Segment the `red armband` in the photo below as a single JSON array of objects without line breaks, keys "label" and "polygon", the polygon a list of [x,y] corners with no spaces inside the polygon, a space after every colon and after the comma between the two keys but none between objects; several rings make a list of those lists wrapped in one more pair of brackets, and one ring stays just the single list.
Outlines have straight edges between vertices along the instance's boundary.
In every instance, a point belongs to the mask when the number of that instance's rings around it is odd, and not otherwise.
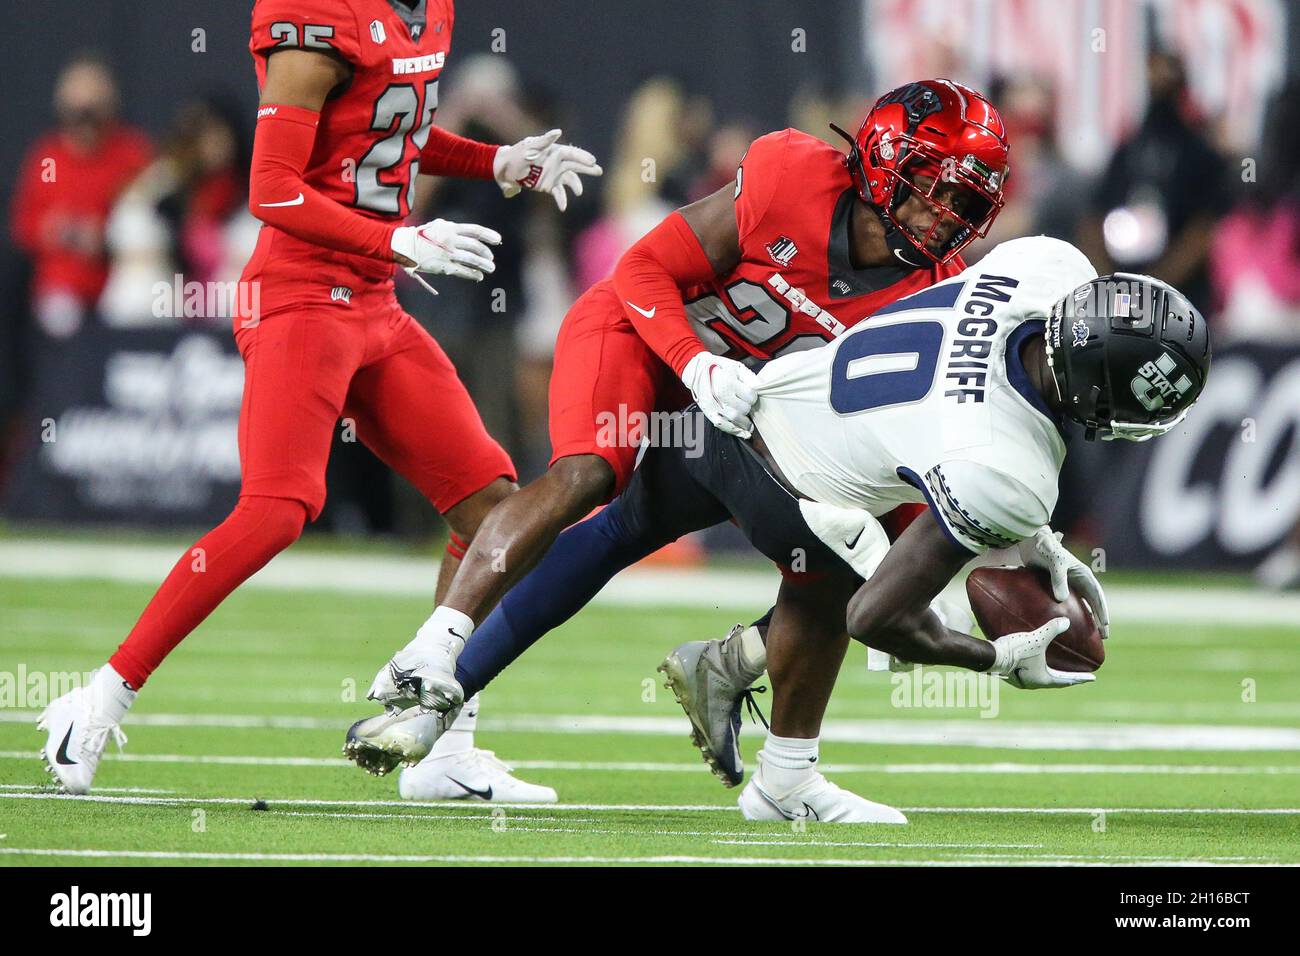
[{"label": "red armband", "polygon": [[613,273],[614,284],[629,319],[645,342],[680,376],[688,361],[706,347],[690,326],[682,299],[682,289],[711,280],[715,272],[697,236],[681,214],[675,211],[630,248],[619,261]]},{"label": "red armband", "polygon": [[303,175],[311,156],[319,120],[319,112],[286,105],[269,105],[259,108],[250,173],[249,209],[256,218],[299,239],[334,250],[392,262],[391,237],[398,224],[379,221],[360,214],[325,196],[304,182]]},{"label": "red armband", "polygon": [[460,136],[438,126],[431,126],[428,140],[419,157],[419,172],[424,174],[473,179],[494,179],[494,160],[499,146],[480,142]]}]

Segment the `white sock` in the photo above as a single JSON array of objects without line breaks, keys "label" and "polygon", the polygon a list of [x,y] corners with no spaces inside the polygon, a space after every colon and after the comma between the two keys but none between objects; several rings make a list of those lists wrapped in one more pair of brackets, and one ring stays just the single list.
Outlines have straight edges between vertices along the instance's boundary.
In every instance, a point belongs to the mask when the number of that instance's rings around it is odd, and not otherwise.
[{"label": "white sock", "polygon": [[119,724],[137,697],[137,692],[128,685],[124,678],[109,665],[105,664],[95,674],[88,686],[90,706],[110,723]]},{"label": "white sock", "polygon": [[779,798],[789,793],[805,781],[815,771],[819,753],[819,738],[785,738],[769,733],[764,746],[759,755],[764,784],[772,795]]},{"label": "white sock", "polygon": [[746,671],[754,673],[757,678],[766,668],[766,649],[760,632],[757,627],[751,625],[743,630],[738,636],[740,644],[741,660]]},{"label": "white sock", "polygon": [[434,642],[441,644],[446,635],[450,633],[461,638],[462,643],[467,640],[473,632],[475,625],[469,617],[461,612],[440,604],[417,632],[416,636],[408,646],[414,648]]},{"label": "white sock", "polygon": [[435,758],[464,752],[474,748],[474,736],[480,704],[479,694],[475,694],[464,703],[462,711],[452,725],[435,743],[430,751],[429,758]]}]

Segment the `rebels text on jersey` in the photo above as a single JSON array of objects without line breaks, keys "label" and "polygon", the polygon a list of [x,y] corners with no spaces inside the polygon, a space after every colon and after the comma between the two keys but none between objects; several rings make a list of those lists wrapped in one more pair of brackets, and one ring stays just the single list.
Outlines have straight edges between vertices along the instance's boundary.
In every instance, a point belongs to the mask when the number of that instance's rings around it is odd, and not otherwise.
[{"label": "rebels text on jersey", "polygon": [[742,261],[728,274],[684,291],[683,299],[694,330],[713,353],[757,363],[781,354],[819,346],[832,340],[886,304],[960,273],[964,266],[959,257],[948,264],[918,270],[906,265],[854,269],[849,252],[851,213],[858,199],[841,151],[803,132],[787,129],[755,139],[736,174],[735,209]]},{"label": "rebels text on jersey", "polygon": [[[328,198],[373,218],[399,220],[410,214],[419,153],[427,141],[438,102],[438,81],[450,49],[454,12],[451,0],[421,0],[410,10],[389,0],[257,0],[253,10],[250,50],[254,58],[259,90],[265,83],[268,59],[277,51],[296,49],[325,53],[343,59],[351,68],[351,78],[328,98],[323,107],[310,161],[302,177],[306,183]],[[385,278],[393,273],[392,263],[326,250],[275,231],[275,261],[328,258],[367,278]]]}]

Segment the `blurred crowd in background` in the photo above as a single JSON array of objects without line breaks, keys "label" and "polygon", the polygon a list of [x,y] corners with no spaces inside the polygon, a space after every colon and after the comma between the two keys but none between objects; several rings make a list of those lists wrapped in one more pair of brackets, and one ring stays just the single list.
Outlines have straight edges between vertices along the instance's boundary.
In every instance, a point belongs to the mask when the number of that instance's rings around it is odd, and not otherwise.
[{"label": "blurred crowd in background", "polygon": [[[150,136],[119,119],[119,96],[109,63],[88,53],[70,59],[53,90],[51,127],[30,149],[12,187],[6,230],[9,245],[0,282],[14,308],[3,332],[5,447],[12,449],[14,424],[26,398],[34,356],[95,323],[120,329],[163,324],[228,329],[228,315],[160,316],[153,305],[159,281],[232,282],[238,278],[260,228],[245,207],[252,121],[220,90],[177,101],[162,135]],[[1146,114],[1124,134],[1100,173],[1083,173],[1058,148],[1056,94],[1050,81],[1019,73],[984,90],[1005,116],[1013,151],[1006,204],[989,236],[966,253],[972,263],[998,242],[1032,233],[1058,237],[1079,244],[1101,273],[1117,270],[1150,273],[1182,289],[1209,317],[1217,344],[1243,339],[1300,342],[1300,89],[1291,82],[1266,107],[1261,140],[1249,159],[1225,147],[1218,116],[1200,114],[1187,93],[1186,65],[1173,53],[1156,48],[1148,55]],[[491,281],[474,286],[443,280],[436,300],[399,275],[401,299],[450,352],[493,433],[507,446],[525,479],[544,469],[549,453],[545,411],[551,352],[560,321],[575,296],[608,273],[623,250],[671,210],[729,183],[751,139],[765,132],[744,116],[721,115],[708,97],[660,75],[643,81],[610,123],[617,128],[611,155],[600,157],[607,173],[563,216],[545,198],[504,199],[494,183],[421,179],[417,215],[488,224],[506,235]],[[574,107],[550,100],[518,75],[507,58],[479,54],[455,60],[444,81],[436,123],[484,141],[507,143],[557,124]],[[335,448],[325,526],[344,532],[423,530],[435,519],[358,445]],[[830,121],[854,130],[880,89],[833,95],[802,91],[791,96],[787,124],[842,146],[827,127]],[[1088,514],[1069,515],[1076,532],[1086,535]],[[43,165],[58,163],[58,180],[43,179]],[[0,453],[0,484],[12,455]]]}]

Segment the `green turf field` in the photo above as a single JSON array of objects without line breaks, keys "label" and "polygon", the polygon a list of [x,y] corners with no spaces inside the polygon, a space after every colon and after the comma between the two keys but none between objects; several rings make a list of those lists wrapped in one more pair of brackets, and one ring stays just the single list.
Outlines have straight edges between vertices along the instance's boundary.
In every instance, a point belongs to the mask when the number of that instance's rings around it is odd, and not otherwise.
[{"label": "green turf field", "polygon": [[[1001,691],[994,718],[969,707],[902,707],[890,673],[867,673],[860,648],[852,648],[832,704],[822,754],[827,774],[849,789],[905,809],[908,827],[748,824],[690,747],[684,718],[654,671],[664,653],[682,639],[717,636],[756,606],[708,610],[594,607],[534,649],[485,693],[478,740],[533,780],[559,790],[561,806],[525,809],[476,803],[403,804],[394,780],[369,778],[341,759],[342,731],[370,709],[360,701],[374,672],[428,611],[426,600],[255,589],[234,595],[156,674],[124,728],[131,737],[124,759],[109,755],[98,773],[99,796],[84,800],[55,795],[35,754],[40,742],[31,707],[0,706],[0,864],[352,863],[789,863],[953,865],[1300,862],[1300,626],[1115,622],[1109,660],[1096,685],[1054,692]],[[116,645],[152,592],[148,585],[0,577],[0,672],[89,671]],[[763,731],[746,725],[750,763]]]}]

